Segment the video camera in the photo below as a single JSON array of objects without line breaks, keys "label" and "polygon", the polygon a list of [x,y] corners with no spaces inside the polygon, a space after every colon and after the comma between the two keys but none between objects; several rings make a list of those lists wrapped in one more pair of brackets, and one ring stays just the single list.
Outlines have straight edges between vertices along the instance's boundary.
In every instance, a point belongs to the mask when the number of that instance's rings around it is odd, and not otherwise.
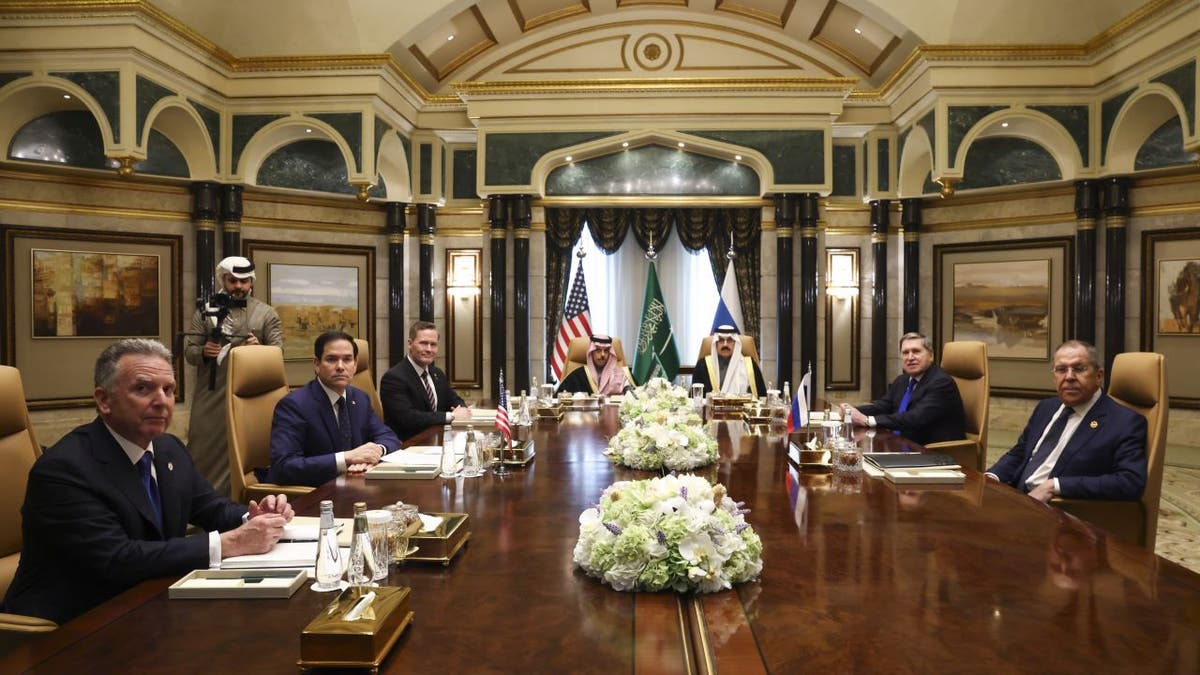
[{"label": "video camera", "polygon": [[203,317],[214,319],[208,338],[211,342],[221,343],[223,337],[221,327],[225,319],[233,308],[245,308],[247,304],[246,298],[238,299],[223,291],[213,294],[208,300],[202,297],[197,299],[196,305]]}]

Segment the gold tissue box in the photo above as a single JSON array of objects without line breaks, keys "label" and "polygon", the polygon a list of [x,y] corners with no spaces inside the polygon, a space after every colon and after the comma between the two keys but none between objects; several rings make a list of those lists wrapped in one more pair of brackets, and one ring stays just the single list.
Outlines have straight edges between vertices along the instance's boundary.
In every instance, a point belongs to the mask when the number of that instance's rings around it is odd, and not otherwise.
[{"label": "gold tissue box", "polygon": [[502,459],[504,464],[512,466],[523,466],[527,464],[532,460],[536,453],[533,439],[527,439],[525,440],[518,440],[516,445],[510,448],[504,455]]},{"label": "gold tissue box", "polygon": [[561,402],[556,401],[556,404],[547,406],[543,403],[538,404],[535,411],[535,417],[539,420],[545,420],[560,421],[564,413],[564,407]]},{"label": "gold tissue box", "polygon": [[404,562],[437,562],[447,566],[470,538],[469,518],[467,513],[430,513],[429,515],[443,517],[442,523],[432,531],[413,534],[410,538],[410,545],[419,548],[415,553],[406,557]]},{"label": "gold tissue box", "polygon": [[[373,587],[353,586],[345,590],[302,630],[300,667],[305,668],[328,667],[352,667],[377,669],[410,622],[414,613],[410,609],[410,587]],[[346,616],[365,594],[375,592],[375,599],[359,620],[347,621]]]}]

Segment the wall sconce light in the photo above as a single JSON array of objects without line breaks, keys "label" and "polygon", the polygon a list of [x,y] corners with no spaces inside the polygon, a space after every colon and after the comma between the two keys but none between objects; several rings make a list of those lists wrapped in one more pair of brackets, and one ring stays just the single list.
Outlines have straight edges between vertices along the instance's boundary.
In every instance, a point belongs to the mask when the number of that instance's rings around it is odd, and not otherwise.
[{"label": "wall sconce light", "polygon": [[458,297],[478,296],[481,292],[481,249],[447,249],[447,256],[447,291],[449,295]]},{"label": "wall sconce light", "polygon": [[841,252],[829,251],[827,257],[828,282],[825,293],[832,297],[846,299],[859,296],[859,285],[857,265],[857,255],[853,252]]}]

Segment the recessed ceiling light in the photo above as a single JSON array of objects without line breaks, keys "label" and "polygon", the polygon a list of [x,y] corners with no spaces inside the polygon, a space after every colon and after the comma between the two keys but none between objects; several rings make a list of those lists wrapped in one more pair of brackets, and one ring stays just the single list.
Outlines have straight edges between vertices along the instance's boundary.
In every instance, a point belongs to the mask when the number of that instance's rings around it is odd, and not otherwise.
[{"label": "recessed ceiling light", "polygon": [[622,145],[623,148],[627,148],[629,147],[629,143],[627,142],[623,142]]},{"label": "recessed ceiling light", "polygon": [[1009,123],[1007,122],[1002,122],[1001,125],[1003,128],[1007,128],[1009,125]]},{"label": "recessed ceiling light", "polygon": [[742,160],[742,156],[739,154],[740,155],[735,155],[735,159],[736,161],[740,161]]},{"label": "recessed ceiling light", "polygon": [[72,97],[70,94],[64,94],[63,97],[65,100],[69,100],[73,98]]},{"label": "recessed ceiling light", "polygon": [[862,30],[861,29],[856,27],[853,30],[855,33],[860,35],[862,34]]},{"label": "recessed ceiling light", "polygon": [[565,159],[568,163],[569,162],[573,161],[573,156],[569,155],[565,157]]},{"label": "recessed ceiling light", "polygon": [[310,128],[305,128],[305,133],[312,133],[312,129]]},{"label": "recessed ceiling light", "polygon": [[677,144],[679,148],[683,148],[685,147],[685,143],[683,142],[678,142]]},{"label": "recessed ceiling light", "polygon": [[455,39],[455,35],[453,34],[451,34],[447,36],[447,41],[452,41]]}]

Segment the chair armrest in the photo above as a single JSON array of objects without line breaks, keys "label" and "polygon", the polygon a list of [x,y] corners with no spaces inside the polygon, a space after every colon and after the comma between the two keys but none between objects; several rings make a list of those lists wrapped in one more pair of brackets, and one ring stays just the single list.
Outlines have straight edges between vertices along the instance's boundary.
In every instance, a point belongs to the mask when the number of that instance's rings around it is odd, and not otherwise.
[{"label": "chair armrest", "polygon": [[925,448],[930,451],[945,453],[953,457],[960,466],[969,466],[982,471],[984,461],[977,442],[969,439],[963,439],[954,441],[945,441],[926,444]]},{"label": "chair armrest", "polygon": [[288,485],[281,485],[269,483],[257,483],[246,487],[247,498],[252,499],[258,499],[270,495],[278,494],[282,493],[291,496],[298,496],[306,494],[316,489],[308,486]]},{"label": "chair armrest", "polygon": [[0,612],[0,630],[25,633],[42,633],[54,631],[59,626],[55,622],[41,618]]}]

